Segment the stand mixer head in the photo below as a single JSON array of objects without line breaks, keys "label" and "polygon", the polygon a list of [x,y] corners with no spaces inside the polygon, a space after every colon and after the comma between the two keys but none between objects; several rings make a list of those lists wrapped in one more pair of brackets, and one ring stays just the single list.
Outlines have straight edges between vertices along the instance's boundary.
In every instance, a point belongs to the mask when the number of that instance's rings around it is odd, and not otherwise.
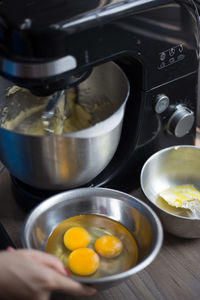
[{"label": "stand mixer head", "polygon": [[[47,96],[76,85],[87,78],[95,66],[122,56],[129,56],[141,62],[144,67],[144,79],[141,83],[144,90],[153,88],[166,82],[166,76],[161,74],[160,69],[154,70],[155,63],[157,63],[154,50],[165,47],[166,43],[171,40],[167,38],[167,29],[165,32],[166,36],[158,35],[156,39],[160,39],[160,45],[154,44],[153,31],[146,28],[142,31],[143,26],[151,27],[150,21],[145,18],[146,12],[159,10],[163,7],[174,6],[174,15],[180,14],[184,15],[184,8],[192,7],[193,12],[198,20],[197,11],[195,11],[195,2],[199,7],[199,0],[131,0],[127,1],[117,0],[74,1],[52,0],[50,4],[48,0],[38,1],[21,0],[16,3],[10,0],[0,2],[0,73],[7,79],[21,87],[27,88],[34,94],[38,96]],[[152,57],[149,61],[149,46],[144,42],[152,39]],[[173,79],[180,74],[173,70],[167,80]],[[176,43],[180,42],[185,39],[184,33],[179,32],[179,42],[175,36]],[[195,56],[190,59],[191,67],[196,63]],[[186,67],[187,71],[194,68]],[[191,43],[195,42],[191,36]],[[139,18],[144,15],[144,20]]]},{"label": "stand mixer head", "polygon": [[[131,36],[129,28],[125,29],[118,23],[118,19],[122,20],[128,15],[133,15],[164,3],[169,3],[174,1],[167,0],[125,1],[113,0],[107,1],[101,0],[91,1],[87,0],[83,1],[71,1],[53,0],[50,4],[48,0],[31,2],[27,0],[22,0],[16,3],[11,0],[7,0],[0,3],[0,71],[2,75],[19,86],[30,89],[32,93],[38,96],[46,96],[73,86],[86,79],[90,73],[93,66],[111,60],[124,52],[135,51],[138,43],[133,34],[131,44],[130,41]],[[118,29],[120,42],[112,38],[113,31]],[[109,22],[111,25],[106,34],[104,28]]]},{"label": "stand mixer head", "polygon": [[[65,27],[77,9],[80,10],[72,1],[51,1],[51,6],[48,1],[44,0],[41,6],[39,2],[30,3],[25,0],[19,2],[16,6],[10,1],[1,3],[0,8],[0,29],[1,33],[0,40],[0,51],[1,55],[0,64],[0,71],[2,75],[20,87],[27,88],[35,95],[40,96],[48,96],[53,94],[58,91],[64,90],[78,84],[87,78],[91,72],[91,67],[86,60],[87,66],[78,63],[79,58],[74,56],[70,44],[76,47],[78,44],[74,45],[73,36],[68,29],[66,31]],[[86,7],[83,8],[80,1],[80,5],[84,10],[89,5],[89,1],[85,1]]]}]

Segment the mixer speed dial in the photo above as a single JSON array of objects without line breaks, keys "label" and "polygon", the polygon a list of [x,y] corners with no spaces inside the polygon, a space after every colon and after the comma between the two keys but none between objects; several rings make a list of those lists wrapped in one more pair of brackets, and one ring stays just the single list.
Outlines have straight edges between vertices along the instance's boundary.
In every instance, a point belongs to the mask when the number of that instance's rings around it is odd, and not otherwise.
[{"label": "mixer speed dial", "polygon": [[182,137],[188,133],[191,129],[194,123],[195,118],[194,115],[193,111],[181,104],[176,106],[175,110],[170,117],[167,124],[167,129],[169,133],[173,134],[177,137]]}]

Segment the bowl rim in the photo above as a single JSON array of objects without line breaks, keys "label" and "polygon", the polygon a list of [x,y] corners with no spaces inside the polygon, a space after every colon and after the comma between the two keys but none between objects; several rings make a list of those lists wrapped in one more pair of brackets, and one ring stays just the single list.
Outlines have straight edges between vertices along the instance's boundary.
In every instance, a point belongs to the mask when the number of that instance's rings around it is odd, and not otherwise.
[{"label": "bowl rim", "polygon": [[[116,274],[108,276],[98,278],[70,277],[77,281],[83,283],[88,284],[102,283],[111,282],[124,279],[131,276],[147,267],[157,256],[162,246],[163,242],[163,228],[159,218],[153,210],[153,209],[141,200],[132,195],[116,190],[108,188],[94,187],[87,187],[85,188],[79,188],[59,193],[53,196],[48,198],[38,205],[28,214],[22,227],[21,234],[21,239],[23,247],[26,248],[31,249],[31,248],[25,237],[25,233],[32,217],[36,212],[36,215],[39,210],[45,211],[44,210],[52,205],[52,203],[56,204],[62,201],[62,196],[81,191],[82,192],[90,193],[97,192],[103,193],[107,192],[109,197],[112,193],[113,199],[115,195],[126,197],[126,199],[116,199],[121,201],[125,201],[130,205],[133,200],[141,206],[153,217],[154,225],[156,228],[157,235],[154,241],[153,248],[145,259],[141,262],[137,264],[133,267],[123,272]],[[145,215],[147,219],[149,218]]]},{"label": "bowl rim", "polygon": [[191,148],[200,151],[200,146],[192,145],[174,145],[176,146],[171,146],[160,150],[151,155],[146,161],[143,166],[141,170],[140,177],[140,184],[142,191],[144,194],[147,200],[151,203],[157,208],[163,212],[173,217],[191,221],[199,221],[200,219],[195,217],[193,218],[192,218],[181,216],[171,213],[157,205],[156,202],[155,202],[148,197],[143,184],[143,178],[145,170],[148,164],[152,161],[153,161],[156,156],[169,151],[173,150],[177,150],[185,148]]}]

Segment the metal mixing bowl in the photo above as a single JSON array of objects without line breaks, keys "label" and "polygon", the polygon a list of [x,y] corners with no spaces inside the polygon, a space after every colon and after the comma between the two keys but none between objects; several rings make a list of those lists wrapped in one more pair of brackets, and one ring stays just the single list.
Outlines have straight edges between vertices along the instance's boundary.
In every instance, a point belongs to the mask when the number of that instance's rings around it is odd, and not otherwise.
[{"label": "metal mixing bowl", "polygon": [[168,232],[180,237],[191,238],[200,238],[200,219],[193,219],[181,216],[175,215],[159,207],[156,202],[159,194],[163,191],[173,186],[188,184],[193,184],[200,191],[200,148],[195,146],[186,146],[175,146],[164,149],[156,153],[149,158],[144,165],[141,172],[141,187],[143,191],[162,221],[164,229]]},{"label": "metal mixing bowl", "polygon": [[108,217],[119,222],[127,228],[132,233],[136,240],[139,250],[139,258],[136,266],[124,272],[111,276],[99,278],[84,278],[77,277],[76,279],[81,282],[94,285],[98,288],[108,288],[119,283],[134,274],[140,271],[150,264],[156,257],[162,245],[163,235],[162,227],[160,222],[153,210],[141,201],[132,196],[115,190],[100,188],[81,188],[61,193],[56,195],[48,199],[34,209],[32,213],[28,217],[25,223],[22,234],[22,242],[24,247],[44,250],[49,236],[58,224],[67,218],[78,215],[91,214],[95,214]]},{"label": "metal mixing bowl", "polygon": [[[108,164],[112,158],[117,148],[120,138],[126,101],[129,95],[129,83],[125,75],[118,65],[112,62],[108,62],[94,68],[90,76],[83,82],[77,86],[78,90],[78,103],[84,104],[88,106],[95,104],[101,109],[97,109],[96,116],[99,120],[97,124],[86,129],[63,135],[55,135],[35,136],[0,128],[0,159],[12,174],[23,182],[32,186],[43,189],[62,190],[80,186],[85,184],[96,177]],[[1,78],[0,85],[0,109],[1,113],[0,120],[1,125],[7,119],[12,119],[17,116],[23,111],[43,104],[42,100],[32,96],[23,99],[19,95],[19,99],[6,97],[6,93],[12,84]]]}]

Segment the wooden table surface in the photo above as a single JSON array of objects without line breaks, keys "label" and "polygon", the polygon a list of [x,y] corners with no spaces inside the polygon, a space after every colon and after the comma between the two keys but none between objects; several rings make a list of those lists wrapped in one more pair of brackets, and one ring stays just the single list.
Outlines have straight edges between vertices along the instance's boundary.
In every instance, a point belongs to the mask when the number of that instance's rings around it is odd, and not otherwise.
[{"label": "wooden table surface", "polygon": [[[159,254],[152,264],[145,269],[118,286],[100,293],[95,297],[91,298],[97,300],[116,300],[120,299],[127,300],[131,299],[136,300],[163,300],[161,299],[170,300],[187,300],[200,299],[200,239],[189,240],[178,238],[168,234],[165,234],[163,246]],[[10,179],[9,175],[6,169],[0,174],[0,220],[3,224],[17,247],[21,247],[20,238],[20,232],[25,216],[26,216],[17,205],[11,192]],[[77,299],[77,297],[68,296],[54,295],[51,299]],[[142,191],[138,190],[131,193],[139,198],[143,198]],[[78,299],[86,300],[88,297],[79,297]]]}]

